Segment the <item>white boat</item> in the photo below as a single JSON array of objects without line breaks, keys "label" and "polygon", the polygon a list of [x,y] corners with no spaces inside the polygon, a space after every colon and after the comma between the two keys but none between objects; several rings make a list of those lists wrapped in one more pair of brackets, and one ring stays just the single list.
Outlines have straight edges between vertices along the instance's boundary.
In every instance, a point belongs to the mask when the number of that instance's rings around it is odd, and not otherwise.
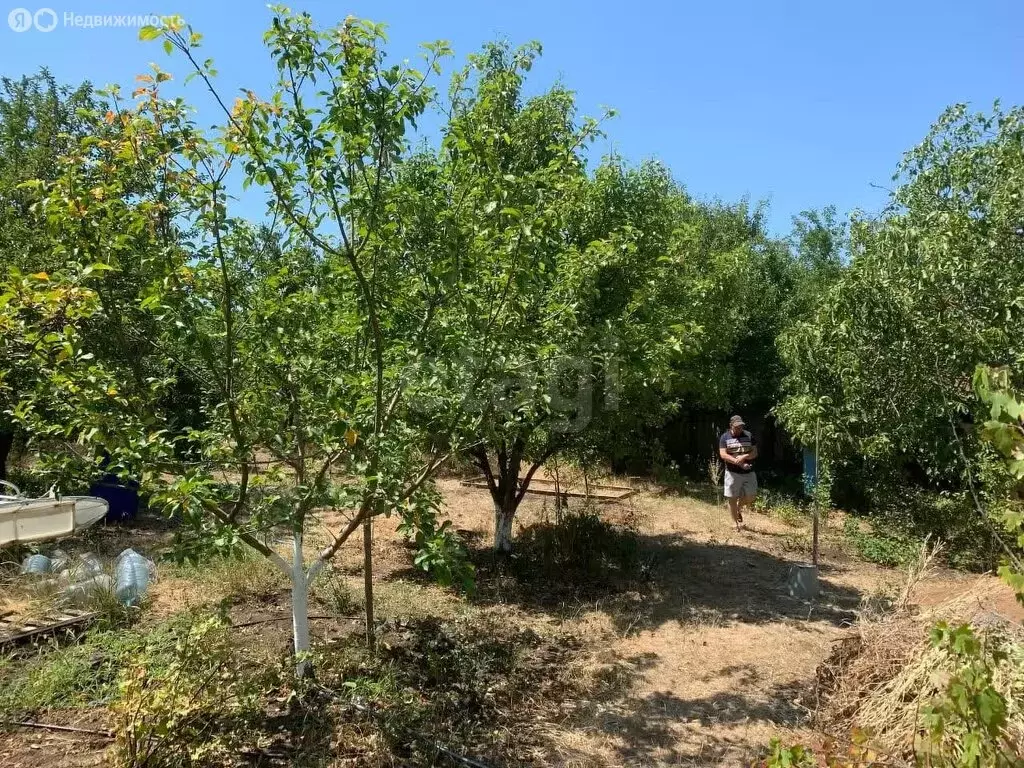
[{"label": "white boat", "polygon": [[14,490],[14,495],[0,495],[0,546],[17,542],[24,543],[48,540],[62,537],[89,526],[102,519],[108,511],[108,502],[97,497],[85,496],[48,497],[33,499],[23,497],[17,487],[1,480],[0,485]]}]

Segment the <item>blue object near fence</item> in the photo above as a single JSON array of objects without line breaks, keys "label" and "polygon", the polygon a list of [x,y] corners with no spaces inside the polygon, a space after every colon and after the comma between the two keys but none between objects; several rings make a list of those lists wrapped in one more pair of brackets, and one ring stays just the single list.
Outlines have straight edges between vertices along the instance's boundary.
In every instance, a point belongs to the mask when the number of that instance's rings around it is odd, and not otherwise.
[{"label": "blue object near fence", "polygon": [[804,491],[808,496],[812,496],[817,485],[818,477],[818,473],[817,458],[815,453],[809,449],[804,449],[803,454],[803,475]]},{"label": "blue object near fence", "polygon": [[139,505],[138,485],[130,481],[122,481],[115,475],[106,475],[101,480],[90,487],[89,494],[108,501],[108,511],[104,519],[108,522],[120,522],[134,519],[138,513]]}]

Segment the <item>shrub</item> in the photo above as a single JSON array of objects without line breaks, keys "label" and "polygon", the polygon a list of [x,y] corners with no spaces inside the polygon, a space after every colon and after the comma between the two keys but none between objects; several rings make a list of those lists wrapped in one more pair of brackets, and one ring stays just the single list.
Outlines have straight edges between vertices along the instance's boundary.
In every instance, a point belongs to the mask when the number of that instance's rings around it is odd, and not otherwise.
[{"label": "shrub", "polygon": [[524,580],[540,578],[564,584],[599,586],[633,579],[641,575],[642,567],[639,537],[632,528],[613,524],[604,520],[591,508],[585,507],[581,511],[566,515],[559,524],[540,523],[529,526],[522,531],[518,542],[517,575]]},{"label": "shrub", "polygon": [[[996,683],[997,676],[1007,674],[1016,675],[1024,683],[1024,657],[1021,646],[994,635],[982,639],[966,624],[954,628],[941,621],[931,631],[931,645],[945,653],[954,666],[954,671],[941,694],[923,711],[923,721],[927,728],[927,742],[919,751],[928,764],[965,768],[980,766],[996,768],[1010,768],[1021,764],[1019,757],[1024,749],[1019,732],[1013,733],[1008,714],[1011,706],[1019,706],[1019,702],[1009,702]],[[1024,688],[1019,682],[1010,689]]]},{"label": "shrub", "polygon": [[843,533],[846,540],[858,555],[864,560],[881,565],[892,567],[909,565],[917,559],[921,547],[920,542],[898,531],[885,529],[877,522],[873,524],[871,533],[862,531],[856,518],[849,517],[844,521]]},{"label": "shrub", "polygon": [[221,766],[229,762],[252,737],[251,721],[259,712],[260,680],[243,667],[221,620],[208,616],[185,625],[176,638],[170,655],[162,637],[147,646],[127,664],[118,682],[118,697],[112,707],[116,735],[114,763],[125,768],[176,768],[180,766]]}]

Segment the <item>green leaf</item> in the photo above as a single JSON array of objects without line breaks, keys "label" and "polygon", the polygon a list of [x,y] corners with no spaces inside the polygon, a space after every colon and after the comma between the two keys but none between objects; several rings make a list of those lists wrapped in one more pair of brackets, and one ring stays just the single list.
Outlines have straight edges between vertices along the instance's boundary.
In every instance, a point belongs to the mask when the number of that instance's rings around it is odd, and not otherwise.
[{"label": "green leaf", "polygon": [[142,41],[151,41],[160,37],[162,33],[161,29],[155,26],[147,25],[140,28],[139,35],[139,39]]}]

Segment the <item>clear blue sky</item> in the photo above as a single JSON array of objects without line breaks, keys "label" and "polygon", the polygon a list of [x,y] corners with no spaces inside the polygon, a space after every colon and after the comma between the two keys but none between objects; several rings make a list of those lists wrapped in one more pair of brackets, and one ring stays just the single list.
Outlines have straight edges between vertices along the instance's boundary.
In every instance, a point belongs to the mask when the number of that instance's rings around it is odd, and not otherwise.
[{"label": "clear blue sky", "polygon": [[[664,161],[691,193],[705,198],[770,200],[772,229],[787,232],[791,216],[806,208],[834,204],[844,213],[856,208],[877,212],[886,195],[871,184],[886,186],[902,152],[917,142],[946,105],[962,100],[984,110],[998,97],[1006,104],[1024,104],[1024,3],[1019,0],[867,0],[859,3],[734,1],[729,3],[635,0],[631,2],[538,0],[386,0],[347,2],[304,0],[290,7],[309,10],[325,26],[351,13],[389,23],[392,56],[414,57],[419,42],[443,38],[451,42],[459,59],[489,39],[505,37],[516,43],[536,39],[544,44],[544,56],[532,77],[535,90],[559,79],[577,92],[581,111],[594,115],[606,104],[620,113],[607,127],[609,139],[599,150],[614,148],[633,161],[654,157]],[[60,80],[128,83],[152,61],[184,75],[182,63],[168,60],[158,45],[139,43],[134,28],[84,29],[59,25],[52,32],[15,32],[3,21],[15,6],[38,9],[35,0],[7,0],[0,8],[0,75],[17,76],[47,65]],[[205,35],[206,54],[217,60],[222,88],[230,94],[243,84],[265,94],[273,77],[260,37],[271,16],[263,3],[220,0],[142,3],[125,0],[48,1],[57,13],[97,14],[180,13]],[[207,123],[217,119],[194,81],[197,102]]]}]

